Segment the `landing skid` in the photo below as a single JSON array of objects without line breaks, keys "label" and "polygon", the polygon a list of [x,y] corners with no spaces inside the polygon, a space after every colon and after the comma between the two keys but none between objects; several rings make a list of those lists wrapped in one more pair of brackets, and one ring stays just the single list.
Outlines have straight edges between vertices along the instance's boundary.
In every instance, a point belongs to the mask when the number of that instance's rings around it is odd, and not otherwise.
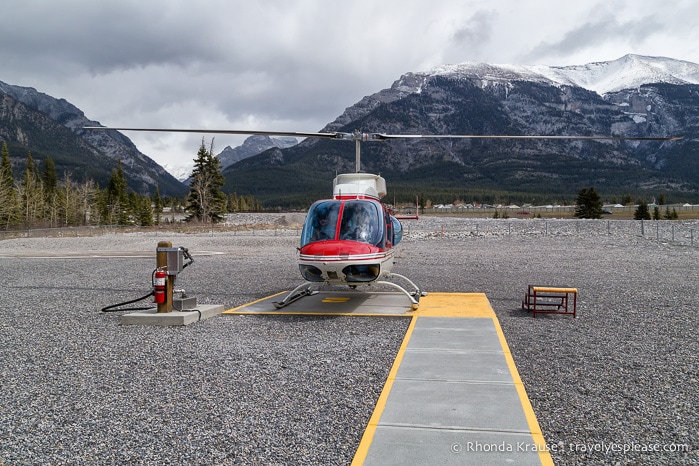
[{"label": "landing skid", "polygon": [[392,273],[387,276],[387,278],[392,278],[396,277],[404,280],[411,286],[414,291],[408,291],[403,287],[395,283],[387,281],[376,281],[375,283],[389,286],[394,288],[402,292],[410,299],[411,303],[411,310],[417,310],[419,305],[419,298],[422,296],[427,296],[427,292],[421,292],[417,286],[409,279],[401,274]]},{"label": "landing skid", "polygon": [[278,302],[273,302],[273,304],[276,309],[280,309],[304,297],[313,295],[318,292],[311,289],[316,283],[309,282],[305,282],[297,287],[289,293],[287,295],[282,301]]},{"label": "landing skid", "polygon": [[[419,297],[427,295],[427,292],[421,292],[417,286],[410,280],[406,277],[399,274],[392,273],[385,278],[400,278],[407,282],[414,291],[408,291],[403,287],[395,283],[383,280],[369,283],[366,285],[375,284],[387,285],[403,293],[410,299],[411,305],[411,310],[417,310],[419,305]],[[319,291],[312,289],[320,283],[312,282],[304,282],[286,295],[284,299],[278,302],[273,302],[274,308],[280,309],[304,297],[316,294]],[[358,285],[352,284],[350,288],[355,289]]]}]

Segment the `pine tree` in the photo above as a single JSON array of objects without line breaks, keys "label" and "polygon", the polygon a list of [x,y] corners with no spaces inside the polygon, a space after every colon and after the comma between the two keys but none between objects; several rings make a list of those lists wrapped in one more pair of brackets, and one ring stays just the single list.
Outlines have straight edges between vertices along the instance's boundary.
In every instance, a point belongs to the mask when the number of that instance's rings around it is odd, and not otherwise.
[{"label": "pine tree", "polygon": [[185,210],[187,214],[185,221],[193,221],[217,223],[223,220],[226,212],[226,196],[221,189],[226,180],[220,172],[220,160],[213,156],[213,138],[210,149],[206,150],[204,138],[202,142],[197,154],[190,184],[190,191],[187,197]]},{"label": "pine tree", "polygon": [[138,199],[138,203],[139,205],[137,214],[138,216],[138,221],[140,226],[152,226],[154,222],[153,221],[153,214],[152,201],[149,196],[145,196]]},{"label": "pine tree", "polygon": [[35,226],[42,217],[42,213],[44,209],[44,201],[40,177],[36,169],[31,152],[29,152],[27,158],[25,173],[20,186],[20,202],[25,225],[30,227]]},{"label": "pine tree", "polygon": [[579,191],[576,203],[574,215],[576,218],[597,219],[601,218],[602,214],[602,203],[600,197],[596,192],[593,186],[588,190],[584,188]]},{"label": "pine tree", "polygon": [[649,210],[648,205],[645,201],[639,200],[638,202],[638,206],[634,213],[634,220],[651,220],[651,215]]},{"label": "pine tree", "polygon": [[19,203],[14,179],[12,173],[12,168],[7,145],[4,141],[1,152],[0,169],[0,228],[9,228],[19,224],[21,216]]},{"label": "pine tree", "polygon": [[103,216],[109,224],[125,225],[129,224],[129,212],[130,214],[127,183],[120,159],[117,163],[117,167],[113,169],[107,188],[104,194],[106,197],[103,206],[104,211]]},{"label": "pine tree", "polygon": [[45,157],[44,169],[41,176],[44,197],[45,209],[45,213],[44,217],[49,221],[50,226],[56,226],[58,223],[58,213],[59,209],[58,200],[58,178],[56,172],[56,168],[55,164],[50,156]]},{"label": "pine tree", "polygon": [[155,215],[155,225],[159,225],[161,220],[161,216],[163,211],[163,202],[159,192],[159,188],[156,184],[153,200],[153,212]]}]

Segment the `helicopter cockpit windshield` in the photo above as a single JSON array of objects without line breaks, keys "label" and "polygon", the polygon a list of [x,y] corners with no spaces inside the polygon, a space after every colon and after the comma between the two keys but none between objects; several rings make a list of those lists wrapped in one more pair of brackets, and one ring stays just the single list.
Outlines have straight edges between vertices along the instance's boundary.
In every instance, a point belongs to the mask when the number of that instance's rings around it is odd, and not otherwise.
[{"label": "helicopter cockpit windshield", "polygon": [[302,235],[302,245],[306,244],[310,242],[335,239],[336,233],[337,222],[341,206],[341,202],[331,200],[326,201],[319,201],[313,204],[309,210]]},{"label": "helicopter cockpit windshield", "polygon": [[384,222],[379,203],[367,200],[326,200],[314,203],[309,210],[302,234],[301,245],[323,240],[348,240],[362,242],[377,246],[381,245],[384,235]]}]

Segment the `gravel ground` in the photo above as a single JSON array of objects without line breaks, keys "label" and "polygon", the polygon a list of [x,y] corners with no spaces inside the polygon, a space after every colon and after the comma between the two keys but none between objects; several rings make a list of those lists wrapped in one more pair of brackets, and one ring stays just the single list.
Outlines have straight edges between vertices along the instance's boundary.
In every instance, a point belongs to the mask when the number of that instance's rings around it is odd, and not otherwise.
[{"label": "gravel ground", "polygon": [[[0,464],[346,464],[350,463],[408,324],[407,318],[220,316],[182,328],[120,327],[118,313],[100,313],[100,308],[149,293],[156,243],[166,240],[189,249],[196,262],[179,276],[177,284],[203,303],[223,304],[227,309],[293,287],[300,282],[296,261],[297,229],[193,234],[143,233],[80,238],[36,238],[0,240],[0,281],[4,289],[0,330]],[[699,295],[696,291],[698,247],[641,237],[628,228],[606,234],[548,221],[544,229],[538,220],[491,220],[474,229],[469,219],[426,217],[406,225],[409,233],[399,247],[395,271],[407,275],[428,292],[485,292],[496,312],[556,464],[699,464],[699,358],[696,331]],[[578,319],[558,315],[528,316],[519,306],[529,283],[572,285],[579,289]],[[240,217],[240,222],[294,225],[300,220],[290,215]]]}]

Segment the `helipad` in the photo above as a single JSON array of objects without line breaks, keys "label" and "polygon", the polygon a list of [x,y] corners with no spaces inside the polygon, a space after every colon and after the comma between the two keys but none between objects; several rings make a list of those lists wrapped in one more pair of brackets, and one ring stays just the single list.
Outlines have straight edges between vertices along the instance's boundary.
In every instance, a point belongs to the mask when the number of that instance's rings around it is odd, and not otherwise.
[{"label": "helipad", "polygon": [[272,303],[285,297],[277,295],[224,312],[224,314],[285,314],[383,316],[390,315],[411,317],[411,322],[354,458],[354,465],[427,464],[553,464],[537,421],[496,316],[484,293],[432,293],[421,299],[419,309],[412,312],[406,296],[395,293],[366,293],[349,290],[345,292],[321,292],[295,302],[278,311]]}]

